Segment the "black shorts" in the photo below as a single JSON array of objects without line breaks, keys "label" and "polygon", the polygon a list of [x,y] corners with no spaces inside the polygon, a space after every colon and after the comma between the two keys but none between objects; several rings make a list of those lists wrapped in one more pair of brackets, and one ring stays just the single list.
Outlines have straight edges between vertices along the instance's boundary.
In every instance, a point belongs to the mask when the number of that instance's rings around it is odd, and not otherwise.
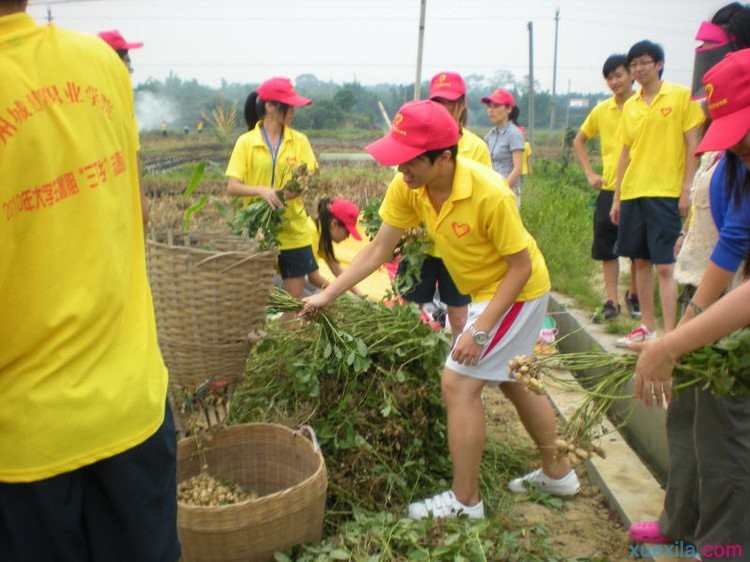
[{"label": "black shorts", "polygon": [[313,272],[318,270],[318,265],[313,253],[311,244],[304,247],[285,250],[280,250],[278,261],[279,269],[282,279],[303,277]]},{"label": "black shorts", "polygon": [[[436,289],[439,288],[440,300],[447,305],[457,307],[468,305],[471,301],[470,297],[460,293],[443,263],[442,259],[427,255],[422,266],[420,282],[410,291],[403,295],[406,300],[420,304],[424,304],[433,301]],[[398,275],[404,274],[405,269],[405,263],[401,262],[399,266]]]},{"label": "black shorts", "polygon": [[617,255],[635,259],[647,260],[655,264],[671,264],[675,262],[674,253],[674,247],[682,227],[682,222],[679,210],[679,198],[671,197],[643,197],[621,202],[620,211],[620,218],[617,242]]},{"label": "black shorts", "polygon": [[0,559],[4,562],[176,562],[180,556],[176,516],[176,434],[171,412],[167,404],[164,422],[155,434],[142,443],[122,453],[87,466],[40,481],[28,483],[0,483]]},{"label": "black shorts", "polygon": [[593,259],[599,261],[609,261],[617,259],[615,252],[615,248],[617,240],[618,227],[610,220],[610,213],[614,195],[614,191],[601,190],[598,195],[596,200],[593,221],[593,238],[591,254]]}]

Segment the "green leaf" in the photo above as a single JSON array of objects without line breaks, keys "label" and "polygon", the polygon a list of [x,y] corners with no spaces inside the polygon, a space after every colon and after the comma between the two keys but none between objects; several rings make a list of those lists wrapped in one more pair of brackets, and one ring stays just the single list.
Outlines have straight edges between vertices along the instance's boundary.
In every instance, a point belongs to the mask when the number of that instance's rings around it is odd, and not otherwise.
[{"label": "green leaf", "polygon": [[194,203],[184,211],[183,218],[183,232],[188,234],[191,219],[194,214],[201,210],[205,207],[209,200],[208,195],[206,194],[202,194],[198,201]]},{"label": "green leaf", "polygon": [[290,558],[285,554],[280,552],[276,552],[275,554],[274,552],[274,558],[275,562],[292,562],[292,559]]},{"label": "green leaf", "polygon": [[336,549],[331,552],[327,555],[332,559],[337,560],[350,560],[351,556],[349,552],[343,549]]},{"label": "green leaf", "polygon": [[206,164],[205,162],[201,162],[196,165],[194,169],[190,180],[187,186],[182,195],[186,197],[191,197],[193,193],[198,186],[201,182],[203,178],[205,172]]}]

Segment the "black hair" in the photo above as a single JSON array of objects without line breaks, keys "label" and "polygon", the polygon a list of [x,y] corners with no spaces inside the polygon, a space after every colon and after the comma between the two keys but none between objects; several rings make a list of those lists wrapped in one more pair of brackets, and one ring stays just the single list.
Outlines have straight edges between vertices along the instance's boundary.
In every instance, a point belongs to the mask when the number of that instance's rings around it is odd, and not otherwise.
[{"label": "black hair", "polygon": [[611,54],[606,60],[602,68],[602,72],[604,79],[608,78],[610,74],[616,70],[621,66],[625,68],[626,71],[628,71],[628,66],[629,62],[627,56],[623,54]]},{"label": "black hair", "polygon": [[[249,131],[250,130],[254,129],[258,121],[264,118],[266,114],[265,104],[266,102],[258,95],[257,91],[252,91],[246,99],[244,109],[244,118]],[[286,114],[290,107],[289,105],[281,102],[270,101],[271,104],[277,107],[282,116]]]},{"label": "black hair", "polygon": [[314,252],[322,251],[323,255],[336,262],[338,262],[335,256],[330,229],[332,221],[337,220],[330,211],[331,198],[324,197],[319,200],[318,207],[317,227],[319,234],[319,248],[313,248]]},{"label": "black hair", "polygon": [[724,28],[727,33],[732,36],[732,49],[735,50],[750,48],[750,5],[737,2],[733,2],[718,10],[711,20],[711,22]]},{"label": "black hair", "polygon": [[508,117],[509,121],[511,121],[514,125],[519,126],[518,119],[520,115],[520,110],[517,106],[513,106],[510,111]]},{"label": "black hair", "polygon": [[455,160],[457,156],[458,152],[458,148],[457,144],[452,146],[443,148],[424,152],[421,156],[427,157],[432,165],[445,151],[450,151],[452,159]]},{"label": "black hair", "polygon": [[[664,49],[656,43],[646,40],[642,40],[633,45],[628,52],[627,57],[628,68],[634,59],[643,56],[649,56],[657,63],[664,63],[665,59]],[[663,66],[659,73],[659,78],[661,78],[663,71]]]}]

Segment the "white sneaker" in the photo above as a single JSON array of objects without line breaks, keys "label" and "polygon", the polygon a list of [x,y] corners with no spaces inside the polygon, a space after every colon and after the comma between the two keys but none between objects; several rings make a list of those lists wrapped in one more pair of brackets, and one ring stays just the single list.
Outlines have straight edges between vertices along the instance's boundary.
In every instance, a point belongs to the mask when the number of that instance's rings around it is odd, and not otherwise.
[{"label": "white sneaker", "polygon": [[622,348],[629,348],[632,343],[640,343],[655,339],[657,336],[655,331],[650,331],[645,325],[641,324],[641,325],[632,330],[628,335],[617,340],[615,346]]},{"label": "white sneaker", "polygon": [[435,518],[453,518],[464,515],[472,519],[480,519],[485,517],[483,503],[481,500],[476,505],[470,506],[466,506],[457,500],[452,489],[424,500],[409,504],[408,509],[408,517],[412,519],[423,519],[431,516]]},{"label": "white sneaker", "polygon": [[574,470],[570,470],[570,472],[561,479],[553,479],[545,475],[541,468],[515,479],[509,483],[508,488],[515,493],[525,493],[529,485],[547,493],[558,496],[572,496],[577,494],[580,489],[580,483]]}]

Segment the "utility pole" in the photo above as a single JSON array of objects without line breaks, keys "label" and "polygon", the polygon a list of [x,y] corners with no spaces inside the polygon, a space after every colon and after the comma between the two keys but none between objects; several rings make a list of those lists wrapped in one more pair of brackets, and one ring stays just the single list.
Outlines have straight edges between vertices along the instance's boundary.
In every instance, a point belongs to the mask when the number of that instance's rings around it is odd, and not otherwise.
[{"label": "utility pole", "polygon": [[416,73],[416,77],[414,89],[414,100],[419,100],[421,93],[421,81],[422,65],[423,49],[425,25],[426,0],[421,0],[418,48]]},{"label": "utility pole", "polygon": [[565,120],[565,128],[564,130],[566,133],[569,126],[570,116],[570,107],[572,88],[572,83],[571,79],[568,79],[568,89],[567,104]]},{"label": "utility pole", "polygon": [[53,21],[52,11],[50,6],[47,6],[47,20],[48,24],[51,24]]},{"label": "utility pole", "polygon": [[528,131],[528,142],[533,144],[534,130],[534,68],[533,45],[533,22],[528,22],[529,42],[529,70],[528,111],[529,116]]},{"label": "utility pole", "polygon": [[555,29],[554,52],[553,72],[552,93],[552,100],[550,118],[550,129],[554,130],[556,123],[556,89],[557,71],[558,49],[558,37],[560,8],[557,8],[555,18]]}]

